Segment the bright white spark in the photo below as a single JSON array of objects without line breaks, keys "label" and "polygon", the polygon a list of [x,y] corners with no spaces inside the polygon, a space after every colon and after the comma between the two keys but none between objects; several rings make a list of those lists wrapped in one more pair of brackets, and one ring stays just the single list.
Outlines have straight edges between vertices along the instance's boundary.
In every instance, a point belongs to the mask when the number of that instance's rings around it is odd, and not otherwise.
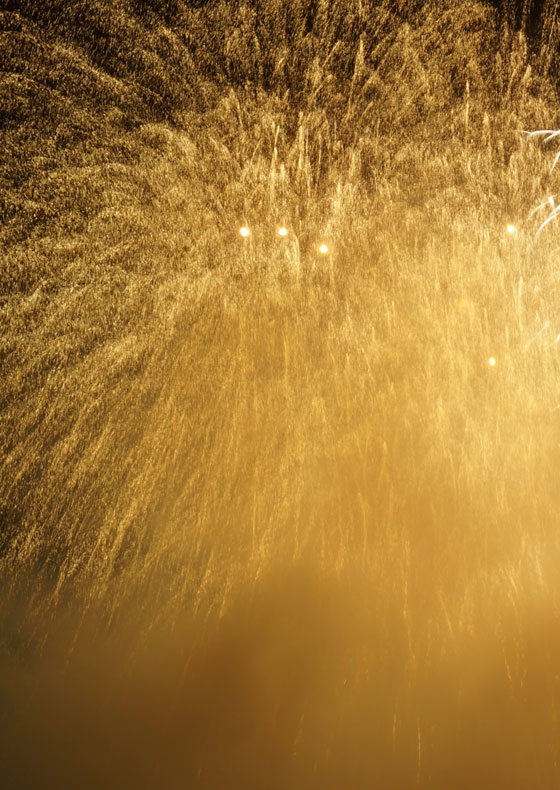
[{"label": "bright white spark", "polygon": [[490,357],[488,361],[488,363],[491,367],[495,367],[496,365],[496,360],[494,357]]},{"label": "bright white spark", "polygon": [[242,226],[239,231],[241,236],[245,238],[249,236],[250,235],[250,231],[248,227],[244,226]]},{"label": "bright white spark", "polygon": [[324,254],[328,253],[328,246],[325,244],[321,244],[319,248],[319,252],[322,254]]},{"label": "bright white spark", "polygon": [[278,230],[278,235],[285,237],[288,235],[288,230],[284,227],[280,227]]},{"label": "bright white spark", "polygon": [[554,209],[555,207],[555,201],[553,196],[550,196],[548,200],[549,205]]},{"label": "bright white spark", "polygon": [[510,224],[507,227],[507,231],[509,234],[513,234],[516,232],[516,228],[514,225]]}]

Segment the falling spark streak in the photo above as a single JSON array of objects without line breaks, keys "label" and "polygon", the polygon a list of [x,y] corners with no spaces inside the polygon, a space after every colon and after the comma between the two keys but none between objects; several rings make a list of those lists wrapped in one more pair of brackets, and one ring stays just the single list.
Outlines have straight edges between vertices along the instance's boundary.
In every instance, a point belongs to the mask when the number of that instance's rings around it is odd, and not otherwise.
[{"label": "falling spark streak", "polygon": [[541,232],[560,212],[560,206],[556,206],[551,212],[546,220],[541,224],[536,233],[537,237]]},{"label": "falling spark streak", "polygon": [[521,133],[527,135],[527,139],[534,137],[544,137],[543,142],[547,143],[560,136],[560,130],[538,130],[530,132],[521,129]]},{"label": "falling spark streak", "polygon": [[[560,130],[538,130],[530,132],[521,129],[521,133],[526,135],[527,139],[538,137],[542,138],[544,143],[548,143],[556,139],[560,136]],[[536,233],[537,237],[545,227],[558,215],[560,207],[555,205],[554,199],[551,195],[547,202],[553,209],[546,220],[541,224]],[[558,151],[555,156],[551,167],[549,171],[549,176],[552,174],[560,160],[560,151]],[[544,203],[540,205],[537,210],[543,207]],[[535,212],[533,211],[530,216]]]},{"label": "falling spark streak", "polygon": [[[538,130],[531,132],[529,132],[522,130],[521,133],[526,135],[528,139],[535,137],[542,137],[545,144],[557,138],[560,134],[560,130]],[[556,155],[550,170],[548,174],[551,174],[556,166],[556,165],[560,159],[560,151]]]},{"label": "falling spark streak", "polygon": [[550,196],[547,200],[539,204],[539,205],[532,209],[527,218],[528,220],[532,217],[537,213],[548,206],[552,207],[553,209],[556,207],[555,202],[554,196]]},{"label": "falling spark streak", "polygon": [[542,328],[528,341],[524,347],[524,352],[526,352],[537,338],[552,325],[550,321],[546,321]]}]

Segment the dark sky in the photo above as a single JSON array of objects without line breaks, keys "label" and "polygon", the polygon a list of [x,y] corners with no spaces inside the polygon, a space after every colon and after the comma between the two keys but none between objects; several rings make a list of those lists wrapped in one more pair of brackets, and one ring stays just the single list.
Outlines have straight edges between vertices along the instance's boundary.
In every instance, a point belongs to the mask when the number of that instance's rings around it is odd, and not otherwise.
[{"label": "dark sky", "polygon": [[505,15],[515,16],[516,24],[520,26],[525,15],[528,33],[532,34],[537,32],[544,8],[546,4],[546,0],[489,0],[490,4],[500,11]]}]

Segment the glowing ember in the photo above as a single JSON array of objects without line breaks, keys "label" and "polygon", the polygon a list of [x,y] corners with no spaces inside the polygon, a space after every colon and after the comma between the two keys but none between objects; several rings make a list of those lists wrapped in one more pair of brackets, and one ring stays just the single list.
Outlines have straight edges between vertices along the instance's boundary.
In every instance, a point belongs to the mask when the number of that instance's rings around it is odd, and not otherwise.
[{"label": "glowing ember", "polygon": [[278,230],[278,235],[285,237],[288,235],[288,230],[284,227],[280,227]]},{"label": "glowing ember", "polygon": [[239,231],[241,236],[245,238],[249,236],[250,235],[250,231],[248,227],[244,226],[242,226]]},{"label": "glowing ember", "polygon": [[494,357],[490,357],[488,361],[488,363],[491,367],[495,367],[496,365],[496,360]]},{"label": "glowing ember", "polygon": [[509,234],[513,234],[516,232],[516,228],[514,225],[510,224],[507,227],[507,231]]},{"label": "glowing ember", "polygon": [[319,248],[319,252],[322,254],[324,254],[328,253],[328,246],[325,244],[321,244]]}]

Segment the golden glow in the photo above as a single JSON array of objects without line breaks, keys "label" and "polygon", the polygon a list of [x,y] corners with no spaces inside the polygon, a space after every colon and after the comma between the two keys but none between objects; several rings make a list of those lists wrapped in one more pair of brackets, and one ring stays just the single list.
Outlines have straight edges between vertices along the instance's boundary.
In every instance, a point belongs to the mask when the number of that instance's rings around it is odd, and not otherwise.
[{"label": "golden glow", "polygon": [[[560,790],[560,493],[555,472],[560,456],[560,205],[560,159],[551,179],[546,176],[560,143],[560,130],[519,140],[520,120],[560,122],[560,70],[552,68],[560,43],[555,3],[284,1],[207,4],[89,0],[70,18],[67,0],[22,1],[0,16],[9,40],[0,69],[0,104],[7,134],[0,156],[0,714],[1,787],[11,788],[252,790]],[[531,41],[536,5],[545,6],[544,33]]]}]

